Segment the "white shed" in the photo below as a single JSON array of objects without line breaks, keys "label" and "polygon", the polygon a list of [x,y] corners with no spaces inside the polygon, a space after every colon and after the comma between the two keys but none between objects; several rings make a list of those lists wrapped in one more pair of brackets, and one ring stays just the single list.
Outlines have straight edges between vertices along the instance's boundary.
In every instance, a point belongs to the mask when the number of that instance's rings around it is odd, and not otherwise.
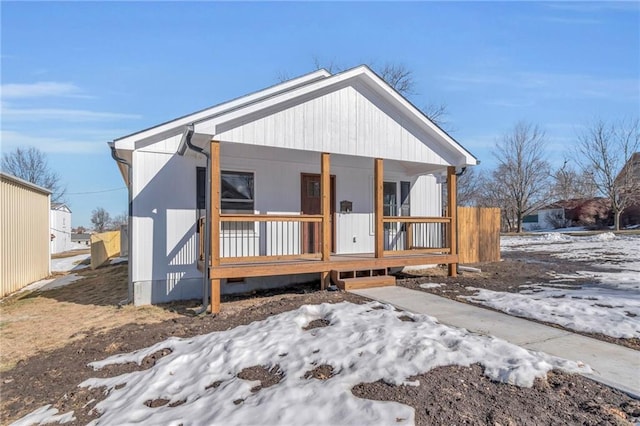
[{"label": "white shed", "polygon": [[130,267],[131,295],[137,305],[206,296],[210,291],[212,303],[221,293],[246,291],[260,287],[284,285],[328,277],[329,272],[345,269],[385,270],[390,267],[431,263],[457,264],[455,212],[444,215],[441,184],[448,175],[450,205],[455,205],[455,176],[462,168],[477,164],[476,158],[364,65],[335,75],[321,70],[115,140],[110,146],[130,192]]},{"label": "white shed", "polygon": [[51,206],[50,216],[51,236],[51,254],[59,253],[71,250],[72,245],[71,240],[71,211],[67,205],[63,203],[52,203]]}]

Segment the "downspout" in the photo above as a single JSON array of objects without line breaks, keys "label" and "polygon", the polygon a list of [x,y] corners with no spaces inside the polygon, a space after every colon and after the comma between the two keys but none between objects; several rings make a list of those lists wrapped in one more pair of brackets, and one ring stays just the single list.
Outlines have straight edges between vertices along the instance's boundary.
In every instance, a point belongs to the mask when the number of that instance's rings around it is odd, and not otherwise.
[{"label": "downspout", "polygon": [[123,300],[118,303],[118,307],[126,304],[133,303],[133,293],[132,270],[132,224],[132,219],[133,209],[131,184],[132,186],[132,166],[130,162],[123,158],[118,156],[116,150],[114,142],[109,142],[108,144],[111,150],[111,157],[117,162],[126,166],[127,167],[128,177],[127,187],[128,191],[128,216],[127,221],[128,243],[128,260],[127,264],[128,272],[128,294],[127,299]]},{"label": "downspout", "polygon": [[204,256],[205,270],[203,276],[202,292],[203,296],[201,308],[194,313],[198,315],[206,312],[208,306],[209,288],[210,237],[211,217],[210,219],[211,205],[210,193],[211,183],[211,164],[210,155],[201,148],[192,144],[191,140],[194,132],[194,123],[187,125],[181,139],[178,149],[178,154],[183,156],[188,148],[196,152],[205,156],[207,161],[205,192],[207,201],[205,205],[205,226],[203,231],[205,235]]},{"label": "downspout", "polygon": [[[462,167],[461,171],[455,173],[457,179],[462,176],[466,173],[467,167]],[[456,231],[456,246],[459,252],[460,248],[459,239],[459,232]],[[460,275],[460,265],[458,262],[456,265],[456,273]],[[456,213],[456,217],[458,217],[458,209],[457,194],[456,196],[456,207],[455,205]],[[459,181],[456,184],[456,192],[457,190]]]}]

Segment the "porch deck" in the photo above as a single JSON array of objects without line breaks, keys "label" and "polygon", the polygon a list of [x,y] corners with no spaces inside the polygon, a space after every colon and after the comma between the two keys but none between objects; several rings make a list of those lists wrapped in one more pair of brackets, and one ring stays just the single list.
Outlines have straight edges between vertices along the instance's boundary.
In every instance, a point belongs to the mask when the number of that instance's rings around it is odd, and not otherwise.
[{"label": "porch deck", "polygon": [[[375,253],[361,253],[357,254],[340,254],[330,255],[328,262],[318,258],[282,260],[278,259],[241,262],[230,264],[223,264],[209,269],[209,275],[211,279],[239,278],[295,274],[318,273],[335,270],[381,269],[430,264],[453,264],[458,262],[458,255],[446,254],[427,254],[423,253],[390,255],[383,257],[375,257]],[[201,260],[198,264],[198,269],[204,272],[205,264]]]},{"label": "porch deck", "polygon": [[[449,264],[449,275],[455,276],[458,261],[456,204],[456,180],[455,167],[447,165],[447,215],[442,217],[384,216],[384,160],[380,158],[373,159],[373,252],[358,254],[332,254],[331,184],[330,153],[321,152],[319,186],[320,214],[279,215],[259,214],[224,214],[221,210],[221,181],[220,142],[213,139],[210,143],[209,172],[210,179],[208,200],[210,216],[198,221],[200,269],[207,272],[210,283],[210,293],[211,313],[220,312],[221,280],[231,278],[308,274],[319,273],[322,290],[329,284],[331,271],[378,269],[428,264]],[[298,242],[307,226],[312,226],[317,232],[317,243],[314,248]],[[390,244],[385,236],[391,228],[402,229],[404,245]],[[261,248],[255,245],[268,240],[276,241]],[[241,226],[229,228],[234,223],[246,223]],[[266,228],[268,223],[281,224],[274,227]],[[254,244],[245,244],[248,238],[253,238]],[[230,244],[226,247],[227,236],[231,237]]]}]

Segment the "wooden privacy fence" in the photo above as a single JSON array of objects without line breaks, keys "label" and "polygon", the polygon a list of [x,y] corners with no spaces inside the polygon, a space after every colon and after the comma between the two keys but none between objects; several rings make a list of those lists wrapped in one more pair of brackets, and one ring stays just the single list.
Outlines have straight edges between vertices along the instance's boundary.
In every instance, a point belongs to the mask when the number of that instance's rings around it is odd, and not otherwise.
[{"label": "wooden privacy fence", "polygon": [[105,263],[111,258],[120,255],[120,231],[111,231],[91,235],[91,269],[95,269]]},{"label": "wooden privacy fence", "polygon": [[500,221],[501,217],[499,208],[458,207],[458,237],[459,263],[495,262],[500,260]]}]

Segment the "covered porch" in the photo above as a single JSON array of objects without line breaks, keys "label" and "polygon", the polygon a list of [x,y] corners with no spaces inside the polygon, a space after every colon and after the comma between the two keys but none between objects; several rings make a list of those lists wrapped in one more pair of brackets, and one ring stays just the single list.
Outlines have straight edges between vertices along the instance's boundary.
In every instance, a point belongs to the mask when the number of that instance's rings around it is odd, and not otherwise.
[{"label": "covered porch", "polygon": [[399,215],[385,201],[385,160],[381,158],[370,159],[373,174],[372,245],[370,250],[356,253],[346,253],[336,249],[336,232],[345,233],[344,229],[336,230],[336,214],[349,215],[348,205],[342,206],[340,214],[335,211],[337,202],[332,189],[331,153],[321,152],[317,187],[310,187],[310,191],[317,191],[318,211],[310,214],[302,209],[299,214],[266,214],[224,213],[221,206],[224,199],[222,185],[221,146],[226,143],[211,139],[208,143],[207,191],[207,212],[198,220],[198,269],[207,275],[210,282],[210,307],[212,314],[220,311],[221,280],[303,274],[319,274],[322,289],[329,285],[332,271],[363,270],[380,271],[399,267],[429,264],[449,264],[449,275],[455,276],[458,262],[456,228],[456,171],[454,166],[446,166],[447,184],[447,212],[442,216],[421,216]]}]

